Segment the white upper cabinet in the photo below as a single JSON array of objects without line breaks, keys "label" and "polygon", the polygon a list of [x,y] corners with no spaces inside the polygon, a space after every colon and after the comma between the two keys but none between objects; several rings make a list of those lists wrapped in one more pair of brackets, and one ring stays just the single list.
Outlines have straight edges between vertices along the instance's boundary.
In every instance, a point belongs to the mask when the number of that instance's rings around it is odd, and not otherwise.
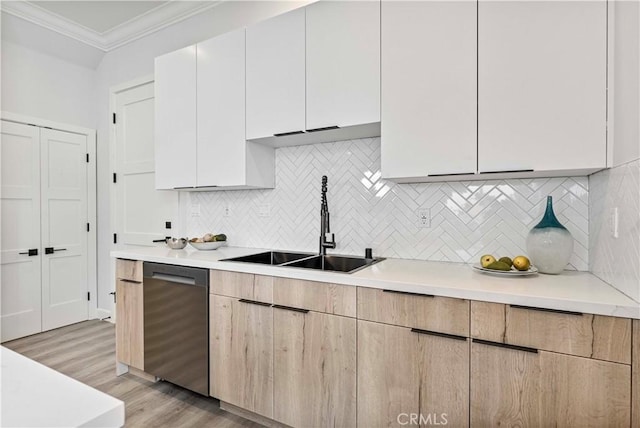
[{"label": "white upper cabinet", "polygon": [[194,186],[196,181],[196,169],[194,164],[196,157],[196,46],[192,46],[155,58],[155,180],[157,189],[169,189]]},{"label": "white upper cabinet", "polygon": [[371,123],[380,121],[380,1],[321,1],[306,7],[306,129],[311,130],[324,127],[337,126],[343,127]]},{"label": "white upper cabinet", "polygon": [[606,167],[606,103],[607,5],[604,0],[593,1],[493,2],[479,1],[478,73],[479,91],[478,109],[479,115],[478,140],[479,172],[522,170],[548,171],[595,170]]},{"label": "white upper cabinet", "polygon": [[477,148],[476,123],[477,111],[476,30],[477,9],[476,2],[466,1],[419,2],[415,1],[382,1],[382,113],[381,136],[381,168],[383,176],[398,181],[422,181],[429,176],[448,174],[473,174],[476,170]]},{"label": "white upper cabinet", "polygon": [[246,127],[246,138],[251,139],[271,137],[275,134],[303,131],[305,127],[305,9],[301,8],[246,28],[246,88],[247,92]]},{"label": "white upper cabinet", "polygon": [[245,129],[245,30],[243,29],[221,35],[197,45],[197,86],[198,90],[197,107],[197,129],[198,133],[197,152],[197,186],[224,186],[242,184],[246,175],[245,154],[246,150]]}]

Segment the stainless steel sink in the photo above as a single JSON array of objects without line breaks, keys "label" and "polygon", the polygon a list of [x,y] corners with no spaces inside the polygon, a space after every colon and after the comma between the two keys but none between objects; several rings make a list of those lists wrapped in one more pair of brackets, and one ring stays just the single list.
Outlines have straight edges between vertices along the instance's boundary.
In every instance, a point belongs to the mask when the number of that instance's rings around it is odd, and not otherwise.
[{"label": "stainless steel sink", "polygon": [[331,255],[327,255],[323,256],[316,256],[307,258],[289,263],[285,266],[289,267],[293,267],[313,269],[327,271],[350,273],[374,264],[383,259],[369,259],[357,257],[351,257]]},{"label": "stainless steel sink", "polygon": [[274,265],[280,265],[301,259],[312,257],[314,254],[304,253],[271,251],[244,256],[231,258],[222,260],[223,261],[232,261],[261,264]]},{"label": "stainless steel sink", "polygon": [[371,259],[367,258],[331,255],[315,255],[307,253],[281,252],[271,251],[244,256],[221,260],[228,261],[263,264],[286,267],[313,269],[333,272],[352,273],[381,261],[385,258]]}]

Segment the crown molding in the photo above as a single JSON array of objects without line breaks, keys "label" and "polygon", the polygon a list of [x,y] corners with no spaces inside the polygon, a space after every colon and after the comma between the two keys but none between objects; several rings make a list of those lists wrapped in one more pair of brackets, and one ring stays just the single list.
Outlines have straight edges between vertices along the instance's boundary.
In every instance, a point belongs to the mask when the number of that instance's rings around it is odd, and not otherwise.
[{"label": "crown molding", "polygon": [[209,9],[221,4],[222,0],[199,2],[170,1],[148,11],[105,32],[100,33],[72,21],[41,7],[26,1],[12,1],[0,3],[2,11],[66,36],[106,52],[110,51]]}]

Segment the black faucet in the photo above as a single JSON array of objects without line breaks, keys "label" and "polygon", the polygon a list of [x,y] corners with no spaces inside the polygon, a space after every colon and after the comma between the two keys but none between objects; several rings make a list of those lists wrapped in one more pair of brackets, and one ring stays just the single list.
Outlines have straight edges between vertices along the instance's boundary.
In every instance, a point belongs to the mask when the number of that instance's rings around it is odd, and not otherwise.
[{"label": "black faucet", "polygon": [[[326,194],[327,192],[327,176],[322,176],[322,186],[321,193],[322,191],[321,214],[321,227],[320,234],[319,255],[326,255],[326,248],[336,248],[336,244],[334,234],[330,232],[330,221]],[[330,233],[330,239],[327,239]]]}]

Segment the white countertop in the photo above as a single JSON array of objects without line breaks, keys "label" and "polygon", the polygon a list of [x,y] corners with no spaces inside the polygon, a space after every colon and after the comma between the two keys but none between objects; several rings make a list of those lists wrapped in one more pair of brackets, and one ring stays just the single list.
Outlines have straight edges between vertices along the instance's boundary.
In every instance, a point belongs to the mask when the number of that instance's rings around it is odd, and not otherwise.
[{"label": "white countertop", "polygon": [[0,373],[1,394],[0,427],[124,427],[125,409],[123,402],[4,347],[0,347],[1,368]]},{"label": "white countertop", "polygon": [[235,247],[223,247],[213,251],[199,251],[191,249],[173,250],[163,247],[144,247],[112,251],[111,257],[258,274],[385,289],[493,302],[640,319],[640,305],[590,273],[584,272],[566,271],[560,275],[548,275],[540,274],[535,276],[506,278],[484,274],[475,271],[468,264],[398,259],[388,259],[352,274],[326,272],[314,270],[245,263],[220,261],[227,258],[257,253],[269,250]]}]

